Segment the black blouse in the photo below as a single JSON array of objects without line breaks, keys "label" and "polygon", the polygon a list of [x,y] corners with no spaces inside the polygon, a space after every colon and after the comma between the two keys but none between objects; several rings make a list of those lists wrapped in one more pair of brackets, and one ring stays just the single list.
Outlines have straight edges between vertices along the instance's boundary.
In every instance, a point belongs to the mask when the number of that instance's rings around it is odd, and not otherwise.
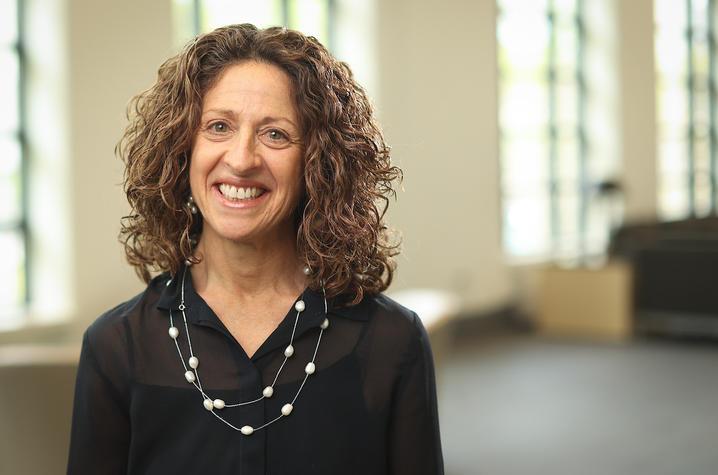
[{"label": "black blouse", "polygon": [[[202,394],[185,379],[185,369],[169,332],[169,310],[180,333],[176,340],[187,362],[190,353],[180,310],[180,281],[163,274],[152,280],[145,291],[102,315],[85,332],[76,385],[68,474],[200,474],[204,475],[239,474],[363,474],[443,474],[433,361],[427,333],[417,315],[383,295],[368,297],[356,306],[325,309],[322,294],[307,289],[300,297],[307,308],[299,315],[294,338],[294,352],[281,371],[272,396],[244,406],[212,410],[238,428],[248,425],[257,428],[281,415],[282,407],[293,399],[305,377],[305,367],[314,354],[322,322],[328,317],[329,327],[323,332],[315,360],[316,371],[308,377],[289,415],[247,436],[226,425],[204,406]],[[293,331],[297,312],[293,309],[250,358],[202,298],[194,291],[189,274],[185,284],[186,316],[194,353],[200,359],[198,370],[203,389],[212,399],[219,398],[228,404],[261,398],[263,389],[273,383]]]}]

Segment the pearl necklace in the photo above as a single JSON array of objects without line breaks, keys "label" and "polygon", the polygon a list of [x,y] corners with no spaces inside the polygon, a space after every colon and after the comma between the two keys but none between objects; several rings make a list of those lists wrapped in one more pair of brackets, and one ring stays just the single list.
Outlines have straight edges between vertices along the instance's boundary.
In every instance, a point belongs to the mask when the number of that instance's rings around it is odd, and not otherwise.
[{"label": "pearl necklace", "polygon": [[[190,356],[186,362],[181,349],[177,340],[180,334],[179,329],[175,326],[171,308],[169,312],[169,336],[173,340],[183,367],[185,380],[196,388],[202,396],[204,408],[229,427],[247,436],[251,435],[254,431],[262,429],[284,417],[289,416],[293,410],[294,404],[310,375],[314,373],[316,369],[315,360],[323,332],[328,328],[329,322],[327,316],[327,306],[326,295],[324,298],[325,318],[319,327],[320,331],[311,361],[305,367],[305,376],[299,388],[291,401],[283,405],[280,415],[256,428],[246,425],[238,428],[216,412],[228,408],[233,408],[256,403],[266,398],[271,398],[274,393],[274,387],[287,361],[294,353],[293,345],[296,329],[300,314],[305,310],[305,302],[300,299],[295,304],[296,315],[290,341],[284,352],[284,360],[278,370],[271,385],[264,388],[261,396],[255,399],[236,403],[227,403],[222,399],[210,397],[203,389],[198,370],[199,360],[194,352],[189,332],[185,310],[186,310],[184,290],[187,268],[186,266],[182,275],[181,290],[181,301],[178,308],[181,312]],[[311,271],[307,266],[304,270],[305,275],[309,275]]]}]

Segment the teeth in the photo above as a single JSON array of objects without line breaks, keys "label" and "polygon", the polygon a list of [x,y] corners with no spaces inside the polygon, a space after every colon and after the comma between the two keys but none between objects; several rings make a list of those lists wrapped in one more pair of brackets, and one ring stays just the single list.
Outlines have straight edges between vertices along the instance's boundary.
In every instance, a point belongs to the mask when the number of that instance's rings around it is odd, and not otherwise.
[{"label": "teeth", "polygon": [[256,198],[263,193],[262,189],[254,187],[248,188],[239,188],[225,183],[219,185],[220,192],[227,198],[234,200],[239,200]]}]

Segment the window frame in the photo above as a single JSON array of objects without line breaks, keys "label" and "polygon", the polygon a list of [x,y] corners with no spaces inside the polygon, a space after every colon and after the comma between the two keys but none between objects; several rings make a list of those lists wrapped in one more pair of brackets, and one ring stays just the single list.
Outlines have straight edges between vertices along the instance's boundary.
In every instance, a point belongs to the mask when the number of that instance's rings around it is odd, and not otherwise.
[{"label": "window frame", "polygon": [[[530,254],[514,253],[509,244],[507,224],[507,207],[505,201],[515,193],[502,179],[500,184],[502,200],[502,245],[508,259],[514,263],[543,261],[552,261],[583,266],[596,257],[596,253],[589,244],[592,234],[589,217],[595,184],[590,181],[588,161],[590,148],[587,131],[587,110],[588,94],[585,59],[586,45],[586,30],[584,0],[575,0],[575,7],[571,19],[575,41],[575,64],[571,71],[575,93],[576,122],[565,127],[559,123],[558,102],[558,90],[561,84],[559,79],[557,7],[555,0],[547,0],[545,7],[545,25],[547,33],[546,69],[544,79],[539,85],[546,91],[548,116],[545,128],[546,132],[547,178],[541,185],[545,191],[540,196],[547,199],[549,224],[546,244],[542,249]],[[559,167],[562,130],[571,133],[576,146],[575,154],[572,158],[576,167],[576,176],[567,189],[565,180],[561,178]],[[561,210],[562,200],[566,194],[576,195],[575,224],[577,231],[576,242],[568,253],[561,245],[567,226]],[[511,130],[503,127],[500,119],[500,160],[504,160],[504,146],[511,140],[506,138]],[[499,69],[499,88],[503,86],[502,73]],[[499,22],[502,10],[499,2]]]},{"label": "window frame", "polygon": [[28,155],[28,143],[26,129],[26,85],[27,65],[24,37],[24,3],[20,0],[15,0],[16,29],[17,33],[13,42],[8,45],[8,51],[14,54],[17,59],[18,71],[17,83],[13,86],[17,89],[17,128],[9,133],[8,138],[18,144],[20,164],[19,205],[19,215],[16,219],[5,222],[0,222],[0,231],[10,233],[16,233],[20,235],[23,250],[21,295],[16,296],[17,305],[7,309],[3,314],[13,319],[13,315],[24,314],[29,308],[32,296],[30,282],[31,257],[28,194],[29,172]]},{"label": "window frame", "polygon": [[[687,123],[683,131],[685,139],[686,168],[685,175],[681,175],[681,181],[687,201],[685,208],[678,214],[670,210],[664,201],[674,188],[667,189],[665,184],[667,173],[662,147],[666,142],[665,133],[666,126],[672,124],[664,122],[659,108],[658,121],[658,151],[657,158],[660,184],[658,192],[659,216],[663,221],[698,217],[718,214],[718,117],[716,108],[718,81],[718,65],[717,52],[718,31],[716,31],[716,0],[706,0],[706,33],[708,64],[707,80],[708,110],[707,136],[708,144],[708,212],[699,211],[698,183],[696,171],[698,134],[697,107],[696,92],[699,86],[699,82],[696,70],[696,63],[700,60],[696,56],[696,27],[694,19],[694,0],[684,0],[682,7],[685,12],[686,22],[682,29],[684,44],[686,51],[686,78],[680,89],[686,98],[686,115]],[[671,71],[656,68],[658,86],[656,92],[657,101],[660,108],[665,92],[665,78]],[[663,24],[663,19],[656,14],[654,21],[656,25],[657,36]],[[655,54],[661,54],[656,47]]]}]

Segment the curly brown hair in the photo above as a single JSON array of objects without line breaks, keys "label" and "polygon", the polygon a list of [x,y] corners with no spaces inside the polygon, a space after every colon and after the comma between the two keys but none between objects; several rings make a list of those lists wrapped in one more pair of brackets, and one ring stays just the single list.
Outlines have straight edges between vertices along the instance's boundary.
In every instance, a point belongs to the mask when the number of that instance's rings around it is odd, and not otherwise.
[{"label": "curly brown hair", "polygon": [[310,287],[317,289],[324,287],[328,298],[341,296],[341,301],[350,304],[358,303],[365,294],[376,294],[386,289],[392,280],[399,245],[392,242],[383,220],[390,198],[396,196],[392,183],[402,178],[402,171],[390,163],[389,149],[374,119],[371,105],[363,89],[355,82],[349,66],[337,60],[314,38],[289,29],[277,27],[259,29],[250,24],[225,26],[198,37],[160,67],[156,83],[149,89],[133,98],[128,108],[129,125],[117,147],[117,153],[125,164],[124,187],[132,212],[122,219],[120,235],[128,260],[142,280],[149,282],[152,272],[169,272],[175,276],[184,260],[199,260],[192,253],[194,238],[202,229],[201,215],[193,215],[185,204],[189,195],[189,161],[194,137],[199,126],[203,97],[227,67],[250,59],[278,66],[289,76],[299,117],[303,144],[305,190],[295,214],[297,250],[311,268]]}]

